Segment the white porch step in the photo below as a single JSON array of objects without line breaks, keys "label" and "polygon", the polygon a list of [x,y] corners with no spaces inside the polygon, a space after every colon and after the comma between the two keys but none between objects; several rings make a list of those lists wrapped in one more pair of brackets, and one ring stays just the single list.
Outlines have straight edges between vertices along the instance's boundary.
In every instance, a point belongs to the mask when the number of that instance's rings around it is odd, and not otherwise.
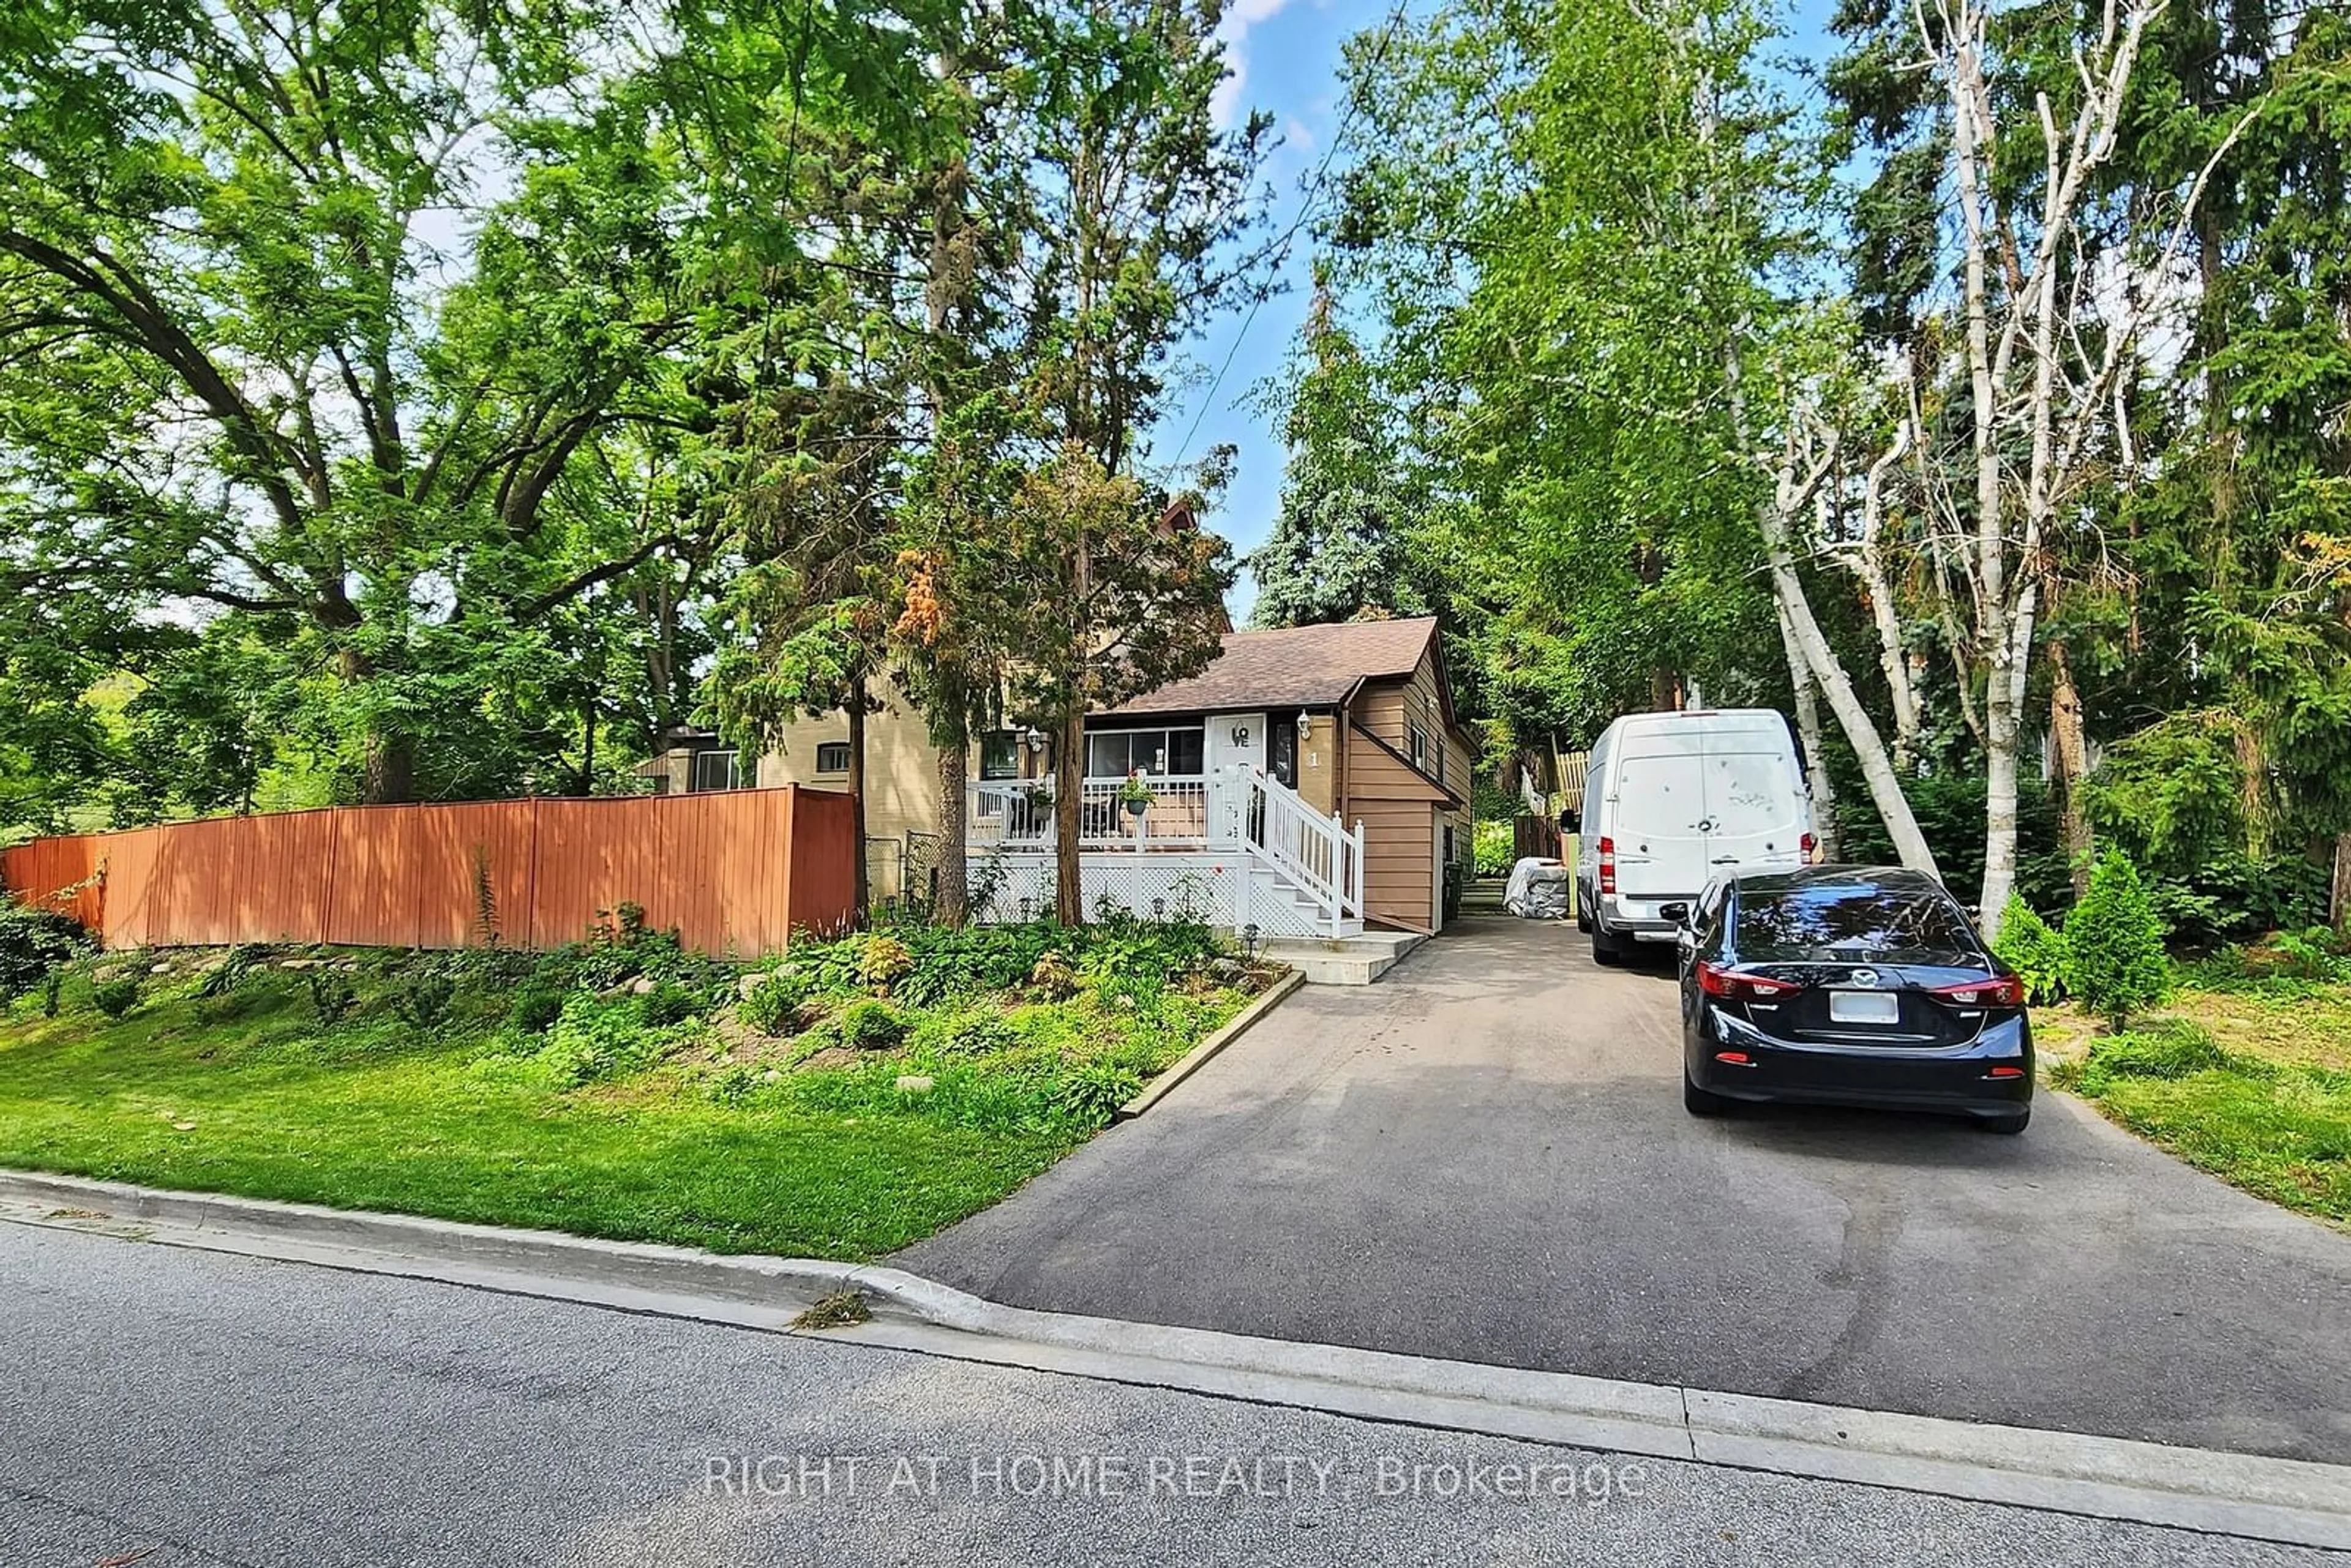
[{"label": "white porch step", "polygon": [[1341,938],[1272,937],[1261,948],[1267,956],[1299,969],[1309,985],[1371,985],[1426,937],[1417,933],[1368,931]]}]

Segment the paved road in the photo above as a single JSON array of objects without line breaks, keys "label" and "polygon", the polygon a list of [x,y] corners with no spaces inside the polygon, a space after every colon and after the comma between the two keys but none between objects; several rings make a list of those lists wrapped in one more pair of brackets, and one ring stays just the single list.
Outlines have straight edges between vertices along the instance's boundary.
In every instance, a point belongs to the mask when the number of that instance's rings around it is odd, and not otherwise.
[{"label": "paved road", "polygon": [[1369,989],[1308,988],[1142,1120],[1114,1129],[1000,1206],[898,1256],[905,1268],[1018,1305],[1495,1363],[2341,1462],[2351,1461],[2351,1238],[2262,1205],[2139,1144],[2064,1096],[2043,1095],[2030,1131],[2011,1140],[1929,1118],[1788,1109],[1699,1123],[1679,1107],[1677,1004],[1668,974],[1599,970],[1572,929],[1482,918],[1426,946]]},{"label": "paved road", "polygon": [[[1574,1452],[358,1275],[0,1224],[0,1563],[10,1568],[472,1568],[515,1562],[559,1568],[727,1568],[755,1564],[1083,1564],[1336,1563],[1943,1564],[2148,1568],[2192,1564],[2320,1568],[2316,1552],[1828,1483]],[[1573,1465],[1571,1497],[1553,1496],[1554,1469],[1530,1496],[1437,1496],[1479,1466],[1491,1491],[1502,1466]],[[1225,1490],[1232,1460],[1251,1491]]]}]

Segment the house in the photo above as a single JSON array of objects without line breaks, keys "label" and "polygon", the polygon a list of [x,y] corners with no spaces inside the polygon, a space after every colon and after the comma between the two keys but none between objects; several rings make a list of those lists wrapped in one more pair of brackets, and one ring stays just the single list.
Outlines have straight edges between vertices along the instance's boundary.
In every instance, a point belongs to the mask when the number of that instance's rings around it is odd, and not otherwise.
[{"label": "house", "polygon": [[[1347,936],[1369,924],[1426,934],[1444,922],[1445,866],[1468,858],[1473,745],[1453,712],[1438,625],[1433,617],[1226,632],[1220,654],[1202,673],[1086,719],[1081,870],[1090,904],[1103,896],[1143,914],[1191,906],[1215,921],[1280,936]],[[1050,907],[1052,883],[1051,737],[1009,727],[982,737],[970,754],[967,844],[976,882],[994,887],[987,918]],[[866,816],[870,840],[935,841],[940,830],[937,759],[916,713],[893,695],[867,722]],[[781,749],[760,760],[759,783],[840,787],[848,770],[846,718],[836,713],[789,726]],[[1151,794],[1147,803],[1121,799],[1130,772],[1140,772]]]},{"label": "house", "polygon": [[656,754],[633,770],[638,777],[651,780],[651,792],[658,796],[742,788],[748,782],[737,750],[716,732],[684,724],[673,724],[661,730]]}]

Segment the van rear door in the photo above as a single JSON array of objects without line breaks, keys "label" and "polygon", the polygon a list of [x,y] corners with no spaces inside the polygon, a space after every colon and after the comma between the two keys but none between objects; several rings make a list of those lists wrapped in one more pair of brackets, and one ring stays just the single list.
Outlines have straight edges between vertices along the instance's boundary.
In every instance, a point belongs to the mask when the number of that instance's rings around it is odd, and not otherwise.
[{"label": "van rear door", "polygon": [[1691,737],[1681,745],[1673,737],[1642,736],[1634,744],[1659,748],[1625,757],[1617,765],[1612,839],[1616,854],[1618,896],[1641,901],[1693,896],[1707,882],[1708,843],[1705,830],[1705,764]]},{"label": "van rear door", "polygon": [[1764,740],[1762,736],[1731,732],[1710,737],[1704,766],[1707,876],[1728,875],[1737,872],[1790,868],[1802,864],[1802,840],[1808,828],[1805,797],[1787,750],[1718,750],[1714,748]]}]

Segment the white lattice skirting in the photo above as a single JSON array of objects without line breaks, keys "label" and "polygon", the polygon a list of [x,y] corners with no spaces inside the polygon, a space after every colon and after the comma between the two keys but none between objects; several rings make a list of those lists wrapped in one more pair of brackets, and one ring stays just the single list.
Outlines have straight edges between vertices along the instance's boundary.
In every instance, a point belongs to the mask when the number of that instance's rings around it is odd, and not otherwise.
[{"label": "white lattice skirting", "polygon": [[[1186,916],[1229,929],[1254,923],[1267,936],[1314,936],[1325,934],[1260,872],[1252,885],[1249,856],[1240,852],[1083,852],[1081,857],[1081,888],[1089,915],[1100,907],[1102,899],[1142,918]],[[1049,914],[1054,906],[1055,864],[1050,851],[985,851],[974,845],[970,871],[976,887],[996,879],[996,890],[987,908],[973,913],[985,923],[1008,923]]]}]

